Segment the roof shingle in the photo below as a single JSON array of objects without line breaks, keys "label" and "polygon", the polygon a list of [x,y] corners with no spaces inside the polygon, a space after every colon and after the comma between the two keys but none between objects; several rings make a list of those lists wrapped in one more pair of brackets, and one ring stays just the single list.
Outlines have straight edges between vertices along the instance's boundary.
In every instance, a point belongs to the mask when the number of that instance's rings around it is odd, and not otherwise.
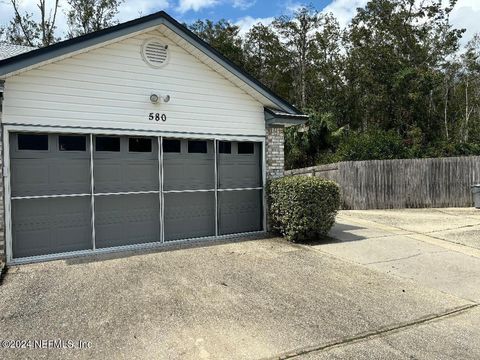
[{"label": "roof shingle", "polygon": [[0,60],[6,59],[20,54],[28,52],[35,49],[37,48],[27,46],[10,44],[4,43],[0,43]]}]

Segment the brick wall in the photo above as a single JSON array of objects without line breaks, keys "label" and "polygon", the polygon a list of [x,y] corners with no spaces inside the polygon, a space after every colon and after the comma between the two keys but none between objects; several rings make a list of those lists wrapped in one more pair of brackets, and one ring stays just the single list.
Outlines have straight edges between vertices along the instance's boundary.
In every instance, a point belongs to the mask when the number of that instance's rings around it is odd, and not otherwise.
[{"label": "brick wall", "polygon": [[284,175],[284,136],[283,127],[267,127],[266,150],[266,167],[267,179],[271,179],[281,177]]}]

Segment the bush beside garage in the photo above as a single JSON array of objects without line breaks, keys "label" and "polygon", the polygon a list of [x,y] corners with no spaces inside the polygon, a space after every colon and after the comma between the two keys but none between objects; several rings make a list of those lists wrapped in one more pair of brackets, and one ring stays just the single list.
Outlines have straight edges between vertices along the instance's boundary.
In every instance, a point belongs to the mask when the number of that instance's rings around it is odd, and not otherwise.
[{"label": "bush beside garage", "polygon": [[294,242],[301,241],[315,240],[321,237],[326,236],[335,222],[335,217],[340,206],[340,191],[339,187],[335,182],[317,177],[295,176],[287,176],[282,178],[271,180],[268,186],[269,214],[270,224],[272,231],[277,233]]}]

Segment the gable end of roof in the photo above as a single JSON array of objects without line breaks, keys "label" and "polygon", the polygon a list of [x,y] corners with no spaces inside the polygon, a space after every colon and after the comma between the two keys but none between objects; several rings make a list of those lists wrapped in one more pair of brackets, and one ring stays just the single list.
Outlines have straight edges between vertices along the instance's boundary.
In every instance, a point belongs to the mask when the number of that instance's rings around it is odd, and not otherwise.
[{"label": "gable end of roof", "polygon": [[108,28],[54,44],[49,46],[17,55],[0,61],[0,78],[20,70],[87,48],[95,46],[134,33],[158,26],[162,24],[180,36],[190,44],[211,58],[234,75],[270,101],[287,114],[298,115],[303,115],[301,111],[284,99],[274,93],[264,85],[192,32],[169,15],[163,11],[155,13]]}]

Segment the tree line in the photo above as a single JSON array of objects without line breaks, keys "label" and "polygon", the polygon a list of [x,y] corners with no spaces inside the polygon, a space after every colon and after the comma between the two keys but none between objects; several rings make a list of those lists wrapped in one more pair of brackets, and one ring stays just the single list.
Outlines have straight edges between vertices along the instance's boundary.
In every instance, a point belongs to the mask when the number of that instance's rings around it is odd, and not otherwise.
[{"label": "tree line", "polygon": [[[449,17],[456,4],[456,0],[450,0],[446,6],[443,0],[371,0],[362,8],[358,8],[349,26],[342,27],[332,14],[324,13],[310,5],[301,7],[291,15],[278,17],[269,25],[258,23],[242,36],[239,26],[227,20],[214,21],[200,20],[186,26],[196,34],[274,91],[311,116],[306,126],[287,128],[286,133],[286,167],[291,168],[344,160],[356,160],[473,155],[480,155],[480,35],[477,34],[460,45],[464,31],[451,26]],[[114,24],[120,2],[116,0],[66,0],[70,4],[68,37],[76,36]],[[53,35],[55,12],[39,11],[47,16],[39,23],[34,23],[32,15],[22,14],[15,10],[16,15],[5,32],[10,42],[39,46],[47,45],[58,40]]]}]

